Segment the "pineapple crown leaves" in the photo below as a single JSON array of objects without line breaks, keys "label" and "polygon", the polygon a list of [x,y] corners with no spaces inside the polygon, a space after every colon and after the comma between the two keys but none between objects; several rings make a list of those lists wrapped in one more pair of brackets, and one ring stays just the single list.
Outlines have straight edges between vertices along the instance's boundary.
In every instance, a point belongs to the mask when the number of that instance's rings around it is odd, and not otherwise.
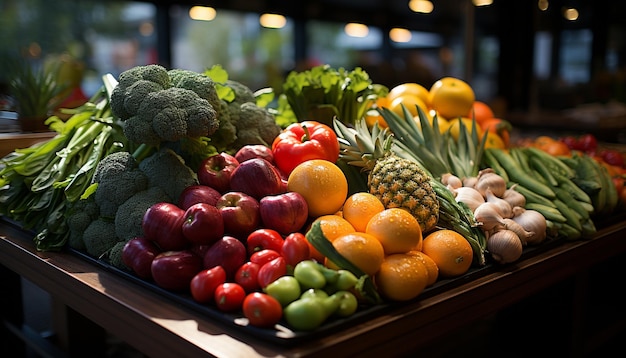
[{"label": "pineapple crown leaves", "polygon": [[339,120],[335,118],[333,122],[333,126],[338,138],[340,146],[340,159],[350,165],[361,167],[365,170],[371,170],[374,166],[377,160],[383,157],[391,152],[393,142],[393,138],[389,132],[380,128],[379,126],[373,126],[371,132],[368,128],[366,122],[363,118],[354,122],[354,127],[349,127]]}]

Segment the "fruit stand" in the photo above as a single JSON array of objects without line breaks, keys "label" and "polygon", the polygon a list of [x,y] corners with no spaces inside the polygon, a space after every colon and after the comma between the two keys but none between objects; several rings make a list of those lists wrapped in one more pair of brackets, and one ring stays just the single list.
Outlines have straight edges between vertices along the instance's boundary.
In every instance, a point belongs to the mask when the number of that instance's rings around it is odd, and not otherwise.
[{"label": "fruit stand", "polygon": [[[119,337],[148,356],[224,356],[268,357],[273,356],[297,357],[332,355],[386,356],[418,351],[431,341],[510,305],[545,288],[572,277],[584,277],[593,266],[626,253],[626,225],[623,218],[613,218],[601,228],[593,240],[564,242],[508,265],[471,279],[461,280],[448,289],[433,295],[426,293],[420,299],[390,307],[381,313],[343,329],[304,341],[295,346],[285,345],[264,341],[239,329],[229,327],[172,302],[162,296],[133,284],[118,275],[67,252],[36,252],[31,235],[7,223],[0,224],[0,263],[14,274],[26,278],[50,293],[54,299],[83,316],[88,320]],[[93,345],[85,346],[82,341],[72,339],[70,335],[79,333],[83,336],[87,327],[68,320],[62,330],[70,351],[93,354]],[[578,347],[569,347],[574,352],[581,352],[587,342],[594,339],[593,334],[585,334],[587,340],[577,341]],[[584,317],[578,317],[579,321],[571,327],[573,336],[581,333]],[[583,305],[572,309],[589,313],[590,308]],[[8,315],[7,304],[3,304],[3,319]],[[581,297],[571,297],[572,302],[580,302]],[[595,335],[605,334],[598,330]]]}]

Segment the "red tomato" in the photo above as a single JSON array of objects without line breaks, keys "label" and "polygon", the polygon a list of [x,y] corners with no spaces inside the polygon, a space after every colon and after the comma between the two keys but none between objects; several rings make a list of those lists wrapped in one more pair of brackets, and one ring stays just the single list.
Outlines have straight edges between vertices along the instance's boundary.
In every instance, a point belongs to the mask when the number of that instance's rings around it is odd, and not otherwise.
[{"label": "red tomato", "polygon": [[260,289],[260,286],[258,282],[258,273],[260,269],[261,265],[257,263],[248,261],[241,266],[237,271],[235,275],[235,282],[242,286],[247,293],[249,293]]},{"label": "red tomato", "polygon": [[275,251],[280,252],[283,244],[283,239],[281,235],[278,231],[271,229],[257,229],[248,235],[246,242],[247,247],[248,255],[251,255],[256,252],[266,249],[270,249]]},{"label": "red tomato", "polygon": [[617,150],[605,149],[600,152],[600,155],[603,160],[607,163],[611,165],[622,167],[624,167],[625,162],[623,154]]},{"label": "red tomato", "polygon": [[591,134],[584,134],[578,138],[578,144],[579,150],[586,152],[595,152],[597,148],[597,140],[595,136]]},{"label": "red tomato", "polygon": [[303,260],[310,259],[310,254],[309,245],[307,240],[304,234],[298,232],[289,234],[285,239],[282,248],[282,256],[285,257],[286,263],[293,268],[298,263]]},{"label": "red tomato", "polygon": [[227,282],[217,286],[215,293],[214,299],[217,306],[221,311],[227,312],[231,312],[239,310],[242,308],[242,305],[246,295],[244,288],[240,285],[236,283]]},{"label": "red tomato", "polygon": [[280,256],[268,262],[261,266],[258,275],[258,281],[261,288],[265,288],[266,286],[280,277],[286,275],[287,271],[287,266],[285,258]]},{"label": "red tomato", "polygon": [[266,263],[271,261],[278,257],[282,256],[281,255],[280,251],[278,251],[270,249],[266,249],[253,253],[250,257],[250,261],[258,264],[262,266]]},{"label": "red tomato", "polygon": [[199,272],[193,277],[190,283],[190,290],[194,300],[200,303],[207,303],[213,300],[215,291],[218,286],[226,281],[226,272],[222,266],[216,266],[210,269],[206,269]]},{"label": "red tomato", "polygon": [[243,313],[251,325],[261,327],[273,327],[282,317],[282,307],[278,300],[267,294],[258,292],[254,292],[246,296],[243,302]]}]

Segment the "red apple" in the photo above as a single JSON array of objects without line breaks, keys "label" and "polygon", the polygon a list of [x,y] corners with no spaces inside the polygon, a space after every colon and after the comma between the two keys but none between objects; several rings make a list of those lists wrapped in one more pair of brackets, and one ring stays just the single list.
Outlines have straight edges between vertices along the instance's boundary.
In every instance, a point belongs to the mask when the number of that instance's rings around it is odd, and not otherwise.
[{"label": "red apple", "polygon": [[288,192],[283,194],[267,196],[260,200],[260,208],[261,220],[264,227],[273,229],[284,235],[288,235],[301,229],[308,219],[308,207],[305,198],[300,194],[296,192]]},{"label": "red apple", "polygon": [[274,165],[266,160],[261,158],[252,158],[240,163],[232,173],[230,179],[230,185],[231,191],[237,191],[245,193],[259,200],[268,195],[275,195],[284,192],[284,186],[280,174]]},{"label": "red apple", "polygon": [[197,173],[199,183],[213,188],[221,193],[228,191],[230,187],[231,176],[234,170],[238,167],[239,163],[235,157],[229,154],[223,152],[216,154],[210,156],[203,161],[200,166]]},{"label": "red apple", "polygon": [[153,241],[148,240],[143,237],[135,237],[127,242],[123,248],[121,257],[124,264],[130,268],[138,277],[145,279],[151,279],[152,276],[151,271],[151,265],[153,260],[160,252],[160,251]]},{"label": "red apple", "polygon": [[224,232],[224,225],[221,212],[217,207],[206,203],[198,203],[189,207],[185,212],[185,220],[182,225],[183,234],[188,241],[196,245],[204,245],[211,244],[223,236]]},{"label": "red apple", "polygon": [[152,262],[151,267],[152,276],[156,284],[160,287],[168,290],[177,291],[189,290],[191,281],[196,274],[202,270],[203,259],[188,250],[181,250],[179,251],[165,251],[156,256]]},{"label": "red apple", "polygon": [[250,145],[245,145],[238,150],[234,157],[241,163],[249,159],[256,158],[260,158],[264,159],[273,164],[274,164],[274,158],[272,150],[268,147],[264,145],[258,144],[248,144]]},{"label": "red apple", "polygon": [[178,205],[181,209],[186,210],[192,205],[198,203],[206,203],[214,206],[221,195],[217,190],[209,186],[203,185],[193,185],[184,189],[180,196]]},{"label": "red apple", "polygon": [[247,253],[245,245],[239,240],[231,236],[224,236],[213,244],[207,251],[203,259],[203,267],[206,269],[210,269],[216,266],[222,266],[226,272],[228,280],[233,280],[236,272],[247,260]]},{"label": "red apple", "polygon": [[216,205],[222,215],[224,226],[224,233],[240,238],[244,238],[259,226],[261,222],[259,207],[259,201],[251,196],[241,192],[227,192],[221,196]]},{"label": "red apple", "polygon": [[183,234],[182,226],[185,219],[185,211],[174,204],[166,202],[160,202],[151,206],[144,214],[142,221],[142,229],[145,238],[155,242],[161,250],[165,251],[174,250],[181,250],[187,247],[189,243]]}]

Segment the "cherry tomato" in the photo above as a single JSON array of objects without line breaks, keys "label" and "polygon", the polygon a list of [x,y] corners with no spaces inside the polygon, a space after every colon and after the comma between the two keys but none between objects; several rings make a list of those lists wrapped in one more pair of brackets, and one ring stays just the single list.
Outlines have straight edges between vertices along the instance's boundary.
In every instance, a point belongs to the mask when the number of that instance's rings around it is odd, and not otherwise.
[{"label": "cherry tomato", "polygon": [[240,285],[236,283],[227,282],[217,286],[214,298],[217,308],[225,312],[231,312],[239,310],[242,308],[242,305],[246,295],[244,288]]},{"label": "cherry tomato", "polygon": [[255,292],[247,295],[243,302],[243,313],[251,325],[261,327],[270,327],[276,325],[282,317],[282,308],[278,300],[267,294],[259,292]]},{"label": "cherry tomato", "polygon": [[222,266],[216,266],[210,269],[206,269],[199,272],[193,277],[190,283],[190,290],[193,298],[196,302],[203,303],[207,303],[213,300],[215,291],[217,287],[226,282],[226,272]]},{"label": "cherry tomato", "polygon": [[248,235],[246,242],[247,247],[248,255],[251,255],[256,252],[266,249],[270,249],[275,251],[280,252],[284,241],[281,235],[278,231],[271,229],[257,229]]},{"label": "cherry tomato", "polygon": [[249,261],[240,266],[235,275],[235,282],[241,285],[247,293],[259,290],[260,286],[258,282],[258,273],[260,269],[261,265],[254,262]]},{"label": "cherry tomato", "polygon": [[250,256],[250,261],[258,264],[262,266],[266,263],[271,261],[276,258],[282,256],[279,251],[274,250],[270,249],[263,249],[265,250],[258,251],[254,253]]},{"label": "cherry tomato", "polygon": [[284,257],[280,256],[268,262],[261,266],[258,275],[258,281],[261,288],[265,288],[266,286],[280,277],[286,275],[287,271],[287,267],[286,262]]},{"label": "cherry tomato", "polygon": [[309,245],[307,240],[304,234],[297,232],[290,234],[285,238],[281,253],[285,259],[288,266],[295,267],[298,263],[302,261],[310,258],[310,254]]}]

